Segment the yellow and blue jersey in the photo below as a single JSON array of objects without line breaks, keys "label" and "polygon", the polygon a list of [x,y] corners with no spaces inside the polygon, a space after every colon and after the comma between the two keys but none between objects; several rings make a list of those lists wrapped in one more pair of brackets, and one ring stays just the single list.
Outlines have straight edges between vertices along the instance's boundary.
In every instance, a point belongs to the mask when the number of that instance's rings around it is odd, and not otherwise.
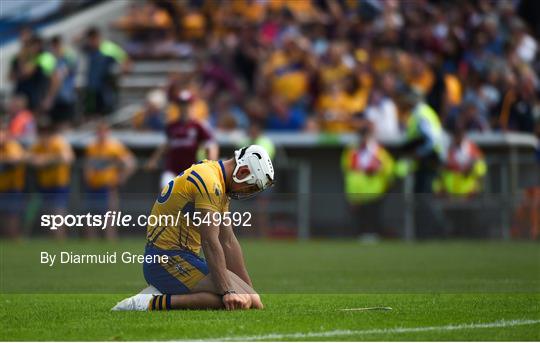
[{"label": "yellow and blue jersey", "polygon": [[[23,191],[25,184],[25,168],[23,163],[6,163],[0,162],[0,192],[19,192]],[[22,159],[25,153],[21,145],[16,140],[9,140],[0,146],[0,155],[5,158]]]},{"label": "yellow and blue jersey", "polygon": [[111,188],[117,186],[120,172],[119,168],[120,164],[120,161],[131,154],[130,152],[121,142],[114,139],[108,139],[103,142],[93,142],[87,147],[85,153],[88,163],[85,175],[86,177],[86,184],[91,189],[96,189]]},{"label": "yellow and blue jersey", "polygon": [[[169,259],[167,262],[143,263],[143,271],[146,281],[165,294],[182,294],[189,293],[196,284],[209,273],[208,265],[199,255],[201,247],[201,240],[199,228],[187,220],[184,215],[197,211],[226,212],[229,207],[229,200],[225,194],[226,176],[222,161],[215,161],[205,160],[190,167],[175,178],[163,189],[155,203],[150,215],[158,219],[157,225],[147,225],[147,243],[145,251],[146,256],[167,255]],[[171,216],[179,219],[178,224],[169,222],[159,224],[159,219],[165,216]]]},{"label": "yellow and blue jersey", "polygon": [[147,240],[155,247],[166,250],[187,250],[198,254],[201,247],[201,242],[199,228],[193,225],[184,215],[197,211],[226,212],[229,207],[229,200],[225,193],[225,178],[223,162],[205,160],[192,166],[173,179],[162,191],[155,202],[150,217],[159,218],[165,218],[172,215],[175,219],[178,218],[178,225],[158,225],[164,224],[165,220],[155,225],[147,225]]},{"label": "yellow and blue jersey", "polygon": [[[47,191],[59,189],[66,189],[69,187],[71,170],[70,164],[66,163],[57,163],[50,165],[37,168],[36,172],[37,176],[37,183],[40,190]],[[31,152],[35,155],[59,155],[66,150],[72,150],[70,145],[61,135],[56,135],[50,138],[47,143],[43,144],[43,142],[38,142],[31,147]]]}]

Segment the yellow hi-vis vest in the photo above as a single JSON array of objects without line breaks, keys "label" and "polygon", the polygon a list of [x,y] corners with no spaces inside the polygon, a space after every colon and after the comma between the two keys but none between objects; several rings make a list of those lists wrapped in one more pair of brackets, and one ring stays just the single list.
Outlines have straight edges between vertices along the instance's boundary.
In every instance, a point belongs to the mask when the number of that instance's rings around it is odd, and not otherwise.
[{"label": "yellow hi-vis vest", "polygon": [[427,103],[418,103],[412,111],[412,113],[407,122],[406,133],[407,140],[411,140],[420,137],[423,132],[432,143],[432,148],[437,154],[441,154],[442,147],[443,131],[441,123],[437,114]]},{"label": "yellow hi-vis vest", "polygon": [[449,147],[447,155],[447,161],[438,178],[434,181],[433,188],[434,192],[439,193],[446,193],[455,196],[461,196],[465,197],[477,193],[481,190],[481,180],[487,171],[487,166],[479,149],[472,141],[465,140],[458,146],[453,145]]},{"label": "yellow hi-vis vest", "polygon": [[375,200],[379,198],[386,193],[393,179],[394,161],[390,154],[379,144],[375,142],[371,142],[364,147],[350,147],[344,150],[341,161],[344,178],[345,191],[348,201],[353,204],[360,204]]}]

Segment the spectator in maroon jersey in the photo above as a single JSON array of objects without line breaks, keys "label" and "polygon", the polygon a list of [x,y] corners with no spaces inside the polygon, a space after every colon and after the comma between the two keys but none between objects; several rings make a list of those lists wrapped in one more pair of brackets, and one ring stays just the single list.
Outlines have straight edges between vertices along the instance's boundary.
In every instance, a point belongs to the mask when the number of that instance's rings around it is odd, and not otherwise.
[{"label": "spectator in maroon jersey", "polygon": [[181,90],[175,100],[180,110],[180,114],[177,119],[167,124],[165,131],[167,138],[167,142],[161,146],[154,152],[146,165],[146,169],[156,169],[163,155],[165,155],[165,166],[161,178],[161,187],[163,187],[172,179],[181,172],[189,167],[196,162],[198,150],[203,146],[206,151],[206,155],[208,159],[215,160],[218,158],[219,149],[217,144],[209,127],[198,121],[189,118],[188,113],[188,106],[193,99],[193,94],[187,90]]}]

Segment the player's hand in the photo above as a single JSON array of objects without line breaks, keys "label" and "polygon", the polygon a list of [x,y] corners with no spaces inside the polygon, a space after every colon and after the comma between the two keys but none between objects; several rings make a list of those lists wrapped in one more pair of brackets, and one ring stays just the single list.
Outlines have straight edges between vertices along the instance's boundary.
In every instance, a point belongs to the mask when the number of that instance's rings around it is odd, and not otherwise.
[{"label": "player's hand", "polygon": [[123,173],[119,175],[118,182],[118,186],[122,186],[123,185],[127,182],[129,175],[125,173]]},{"label": "player's hand", "polygon": [[31,162],[32,160],[32,164],[37,167],[41,167],[46,165],[49,163],[50,159],[51,158],[47,155],[36,155],[38,156],[33,156]]},{"label": "player's hand", "polygon": [[233,293],[228,293],[223,296],[222,300],[227,310],[243,309],[247,308],[248,304],[248,302],[246,298],[239,294]]}]

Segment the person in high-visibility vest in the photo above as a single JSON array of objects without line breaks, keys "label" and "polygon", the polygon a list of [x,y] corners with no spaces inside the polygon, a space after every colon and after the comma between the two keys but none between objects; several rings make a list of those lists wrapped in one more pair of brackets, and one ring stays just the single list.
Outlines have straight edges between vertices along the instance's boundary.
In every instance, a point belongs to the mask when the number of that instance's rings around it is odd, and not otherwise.
[{"label": "person in high-visibility vest", "polygon": [[433,189],[437,193],[445,194],[456,197],[469,197],[473,196],[481,191],[482,179],[485,175],[487,170],[487,166],[482,153],[478,146],[472,141],[465,137],[465,131],[461,125],[456,125],[452,137],[452,141],[447,151],[446,157],[446,161],[433,185]]},{"label": "person in high-visibility vest", "polygon": [[341,163],[344,176],[344,183],[347,199],[355,216],[356,225],[362,235],[380,234],[382,227],[379,213],[381,208],[383,198],[390,186],[392,182],[394,174],[394,160],[384,147],[376,141],[373,134],[374,130],[373,125],[369,122],[359,130],[360,141],[358,145],[346,148],[342,155]]},{"label": "person in high-visibility vest", "polygon": [[402,118],[406,126],[406,141],[403,149],[406,154],[411,157],[414,162],[414,191],[417,193],[431,193],[433,181],[437,175],[437,171],[441,164],[443,151],[443,129],[439,118],[435,110],[422,100],[419,94],[413,89],[408,88],[403,90],[402,94],[398,98],[398,104]]},{"label": "person in high-visibility vest", "polygon": [[263,131],[264,127],[263,123],[258,120],[254,119],[250,121],[248,131],[248,135],[245,140],[242,141],[242,146],[250,145],[253,144],[262,146],[268,152],[269,156],[273,159],[275,155],[275,151],[276,149],[274,144],[271,139],[266,136]]},{"label": "person in high-visibility vest", "polygon": [[400,90],[397,100],[401,118],[406,126],[406,139],[402,151],[411,163],[410,171],[414,174],[415,216],[415,233],[422,238],[437,236],[443,233],[445,223],[441,210],[432,205],[433,183],[437,176],[443,160],[443,130],[439,117],[433,108],[423,101],[420,94],[413,89],[407,87]]}]

